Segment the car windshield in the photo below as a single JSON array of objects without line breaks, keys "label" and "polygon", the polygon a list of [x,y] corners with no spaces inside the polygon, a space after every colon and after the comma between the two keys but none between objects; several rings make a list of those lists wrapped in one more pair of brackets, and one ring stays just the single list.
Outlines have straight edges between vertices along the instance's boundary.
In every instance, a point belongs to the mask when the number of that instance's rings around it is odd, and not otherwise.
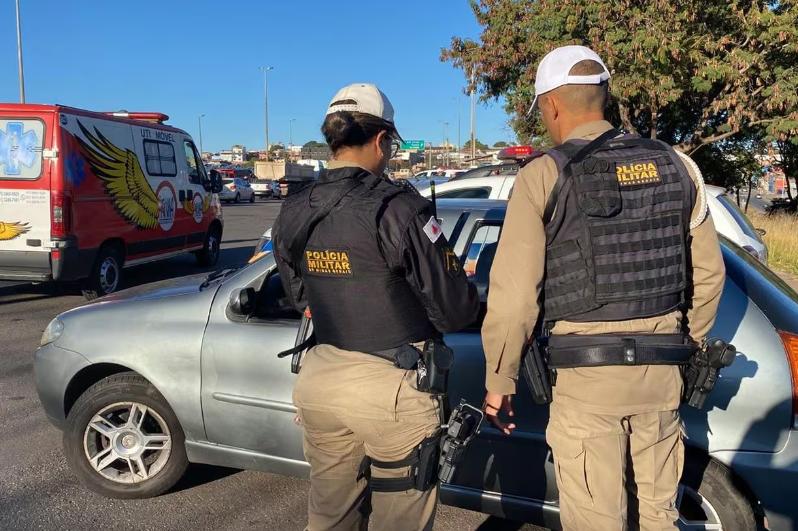
[{"label": "car windshield", "polygon": [[762,241],[760,236],[753,224],[738,206],[734,200],[728,195],[724,193],[719,195],[717,198],[724,207],[731,215],[746,235],[758,241]]},{"label": "car windshield", "polygon": [[234,180],[232,179],[223,179],[222,182],[224,185],[233,184],[234,182]]}]

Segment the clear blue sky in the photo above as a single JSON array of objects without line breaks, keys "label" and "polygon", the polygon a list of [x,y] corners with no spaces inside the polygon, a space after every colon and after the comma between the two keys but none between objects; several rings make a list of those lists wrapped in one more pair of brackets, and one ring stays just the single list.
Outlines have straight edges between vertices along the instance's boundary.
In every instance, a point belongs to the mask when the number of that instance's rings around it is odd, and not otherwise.
[{"label": "clear blue sky", "polygon": [[[237,142],[256,149],[264,144],[262,75],[257,66],[274,65],[269,82],[270,140],[288,142],[290,118],[294,118],[293,143],[322,139],[319,130],[325,108],[336,89],[351,82],[376,82],[397,108],[396,122],[403,137],[441,143],[445,121],[449,121],[449,140],[457,142],[458,108],[461,114],[462,143],[468,139],[469,107],[463,73],[438,58],[453,36],[477,37],[480,30],[466,0],[404,0],[399,3],[369,0],[248,1],[165,0],[105,1],[21,0],[26,96],[28,102],[65,104],[95,110],[149,110],[169,113],[171,123],[197,136],[197,115],[203,112],[203,141],[205,150],[225,149]],[[0,1],[0,101],[18,101],[14,1]],[[515,139],[500,101],[477,106],[477,137],[484,142]]]}]

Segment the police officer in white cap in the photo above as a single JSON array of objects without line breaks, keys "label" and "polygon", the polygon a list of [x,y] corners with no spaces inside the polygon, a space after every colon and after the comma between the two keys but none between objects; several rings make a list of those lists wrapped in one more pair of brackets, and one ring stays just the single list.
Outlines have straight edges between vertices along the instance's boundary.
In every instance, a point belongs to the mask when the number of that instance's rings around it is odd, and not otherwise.
[{"label": "police officer in white cap", "polygon": [[[555,147],[522,168],[517,176],[491,273],[488,308],[482,331],[486,360],[486,413],[494,425],[508,435],[514,429],[511,397],[515,392],[521,353],[528,341],[538,339],[555,381],[546,438],[553,451],[562,526],[567,530],[673,529],[678,515],[674,505],[684,457],[678,410],[683,386],[680,367],[713,326],[724,280],[724,268],[715,229],[707,213],[700,174],[693,162],[662,142],[623,134],[604,119],[610,74],[598,54],[583,46],[565,46],[548,53],[538,66],[533,108],[538,110]],[[543,329],[535,329],[540,316]]]},{"label": "police officer in white cap", "polygon": [[311,310],[317,345],[307,352],[292,395],[304,430],[304,451],[311,468],[308,527],[310,531],[367,529],[370,511],[374,530],[432,530],[437,498],[437,463],[441,420],[440,408],[445,392],[445,380],[430,379],[430,374],[445,374],[453,355],[442,342],[442,334],[463,328],[475,320],[480,307],[476,290],[468,282],[433,213],[432,205],[412,190],[390,182],[382,176],[399,140],[392,105],[376,85],[355,83],[340,90],[328,106],[322,132],[334,155],[317,183],[287,198],[274,227],[274,253],[284,285],[298,311]]}]

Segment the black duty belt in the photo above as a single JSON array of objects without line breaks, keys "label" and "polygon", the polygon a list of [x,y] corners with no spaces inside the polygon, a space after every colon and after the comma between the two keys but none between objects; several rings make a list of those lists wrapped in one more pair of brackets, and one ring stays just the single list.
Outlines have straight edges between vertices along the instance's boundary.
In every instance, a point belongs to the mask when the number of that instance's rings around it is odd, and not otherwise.
[{"label": "black duty belt", "polygon": [[699,346],[682,334],[636,334],[628,335],[606,334],[604,335],[555,335],[544,339],[549,368],[562,368],[593,367],[615,365],[673,365],[686,363]]}]

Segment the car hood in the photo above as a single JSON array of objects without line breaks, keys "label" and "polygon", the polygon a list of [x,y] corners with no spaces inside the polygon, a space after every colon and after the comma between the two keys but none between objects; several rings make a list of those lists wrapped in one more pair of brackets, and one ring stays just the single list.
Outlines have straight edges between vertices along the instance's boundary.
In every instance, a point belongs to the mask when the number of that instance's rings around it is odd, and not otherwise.
[{"label": "car hood", "polygon": [[202,273],[193,275],[169,279],[146,284],[130,288],[99,298],[94,302],[113,302],[131,300],[142,300],[159,299],[163,298],[196,293],[200,291],[200,286],[208,276],[208,273]]}]

